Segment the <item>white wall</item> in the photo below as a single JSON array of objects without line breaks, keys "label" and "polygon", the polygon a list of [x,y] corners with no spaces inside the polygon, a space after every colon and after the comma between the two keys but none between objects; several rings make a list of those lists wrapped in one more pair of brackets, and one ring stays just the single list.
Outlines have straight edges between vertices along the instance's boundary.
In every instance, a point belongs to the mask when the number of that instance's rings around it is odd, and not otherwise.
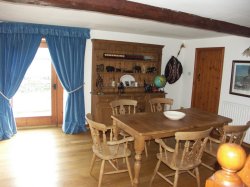
[{"label": "white wall", "polygon": [[[115,40],[120,41],[133,42],[153,44],[162,45],[164,46],[163,50],[162,61],[162,73],[164,73],[165,66],[169,59],[170,59],[172,55],[176,56],[183,41],[175,39],[158,37],[149,36],[132,34],[124,33],[112,32],[95,30],[91,30],[91,39],[96,39]],[[85,86],[84,90],[85,94],[85,111],[86,113],[91,111],[91,94],[90,96],[91,87],[92,53],[92,44],[91,40],[88,40],[86,45],[85,62],[84,73],[85,71],[84,78]],[[181,99],[181,92],[179,91],[181,88],[181,79],[174,84],[172,85],[167,85],[165,88],[165,92],[168,92],[167,97],[170,97],[174,99],[174,104],[173,108],[179,108]],[[182,52],[180,56],[179,57],[180,62],[182,58]]]},{"label": "white wall", "polygon": [[192,87],[193,79],[194,68],[195,54],[195,48],[218,47],[225,47],[223,71],[221,90],[220,101],[220,105],[224,101],[234,102],[250,106],[250,98],[229,94],[230,80],[231,76],[232,60],[250,60],[250,58],[242,55],[242,53],[245,49],[249,47],[250,43],[250,38],[239,37],[235,36],[229,36],[227,37],[223,37],[207,39],[203,39],[189,40],[185,42],[186,48],[184,49],[185,55],[183,63],[184,68],[184,72],[182,78],[183,80],[182,99],[181,103],[187,107],[191,106]]}]

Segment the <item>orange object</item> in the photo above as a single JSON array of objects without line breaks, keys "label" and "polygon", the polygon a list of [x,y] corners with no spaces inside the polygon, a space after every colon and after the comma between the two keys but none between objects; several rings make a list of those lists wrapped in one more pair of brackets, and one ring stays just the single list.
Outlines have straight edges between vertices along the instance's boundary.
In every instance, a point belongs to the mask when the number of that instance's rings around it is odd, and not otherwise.
[{"label": "orange object", "polygon": [[238,172],[238,174],[244,183],[248,186],[250,186],[250,155],[248,155],[247,160],[242,170]]},{"label": "orange object", "polygon": [[219,148],[217,154],[217,159],[219,163],[223,169],[230,170],[231,172],[235,172],[241,169],[244,165],[246,158],[246,154],[243,148],[240,146],[236,144],[230,143],[225,143],[227,144],[222,144]]},{"label": "orange object", "polygon": [[[206,181],[206,187],[246,187],[243,182],[243,180],[236,172],[243,167],[246,159],[246,154],[243,148],[239,145],[231,143],[225,143],[220,146],[217,153],[217,159],[222,168],[222,170],[218,171],[211,177]],[[248,171],[242,171],[242,175],[248,175],[244,173]]]}]

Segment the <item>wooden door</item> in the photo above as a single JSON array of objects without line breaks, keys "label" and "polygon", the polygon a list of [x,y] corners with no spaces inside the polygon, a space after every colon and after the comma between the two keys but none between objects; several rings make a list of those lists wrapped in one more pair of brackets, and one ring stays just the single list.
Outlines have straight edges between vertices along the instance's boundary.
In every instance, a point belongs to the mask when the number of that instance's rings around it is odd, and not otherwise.
[{"label": "wooden door", "polygon": [[220,94],[222,75],[223,68],[224,54],[224,48],[220,47],[221,48],[197,48],[196,51],[195,67],[194,74],[193,86],[192,97],[192,106],[206,111],[214,113],[218,113],[218,108],[219,104]]}]

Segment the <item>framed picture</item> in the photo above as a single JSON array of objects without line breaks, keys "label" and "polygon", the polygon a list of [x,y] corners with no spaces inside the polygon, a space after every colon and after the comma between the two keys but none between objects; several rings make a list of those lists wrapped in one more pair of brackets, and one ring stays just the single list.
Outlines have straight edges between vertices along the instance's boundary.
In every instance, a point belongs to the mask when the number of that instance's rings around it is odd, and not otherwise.
[{"label": "framed picture", "polygon": [[230,92],[228,93],[233,94],[248,97],[250,97],[250,61],[233,61],[232,66],[231,78],[230,87]]}]

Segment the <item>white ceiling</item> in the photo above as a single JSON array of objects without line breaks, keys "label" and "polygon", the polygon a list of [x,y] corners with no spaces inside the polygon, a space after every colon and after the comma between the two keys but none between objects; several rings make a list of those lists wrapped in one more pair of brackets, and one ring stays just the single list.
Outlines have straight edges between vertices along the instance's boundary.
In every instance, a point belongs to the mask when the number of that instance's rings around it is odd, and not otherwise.
[{"label": "white ceiling", "polygon": [[169,9],[188,13],[208,18],[224,21],[231,23],[237,24],[238,25],[250,27],[250,1],[248,0],[128,0],[135,2],[149,5],[157,7],[165,8]]},{"label": "white ceiling", "polygon": [[[79,27],[83,27],[93,29],[120,32],[140,34],[165,37],[184,39],[206,38],[213,37],[226,36],[227,34],[191,28],[163,23],[154,21],[144,20],[120,16],[116,16],[100,13],[68,9],[21,4],[6,2],[0,0],[0,20],[5,21],[12,21],[33,23],[57,25]],[[155,6],[189,13],[200,16],[224,21],[244,26],[250,27],[250,0],[177,0],[131,0],[131,1],[143,3]]]}]

